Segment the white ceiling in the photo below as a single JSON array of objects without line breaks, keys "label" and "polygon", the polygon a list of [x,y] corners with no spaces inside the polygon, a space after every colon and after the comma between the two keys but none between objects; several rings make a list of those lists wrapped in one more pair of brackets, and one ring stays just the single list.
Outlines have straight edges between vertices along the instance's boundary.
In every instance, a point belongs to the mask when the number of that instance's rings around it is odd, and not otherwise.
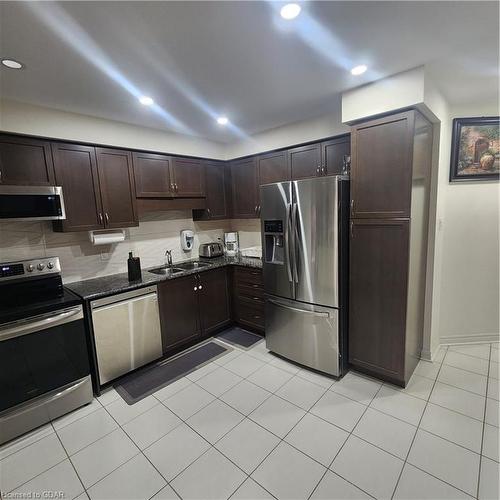
[{"label": "white ceiling", "polygon": [[[498,29],[498,2],[303,2],[303,13],[293,22],[282,21],[277,13],[282,4],[269,2],[205,2],[0,2],[0,56],[16,58],[27,65],[23,71],[0,69],[1,95],[7,98],[152,127],[190,133],[225,142],[276,126],[327,113],[334,100],[335,94],[363,83],[423,64],[429,64],[437,83],[451,104],[496,97],[498,86]],[[138,93],[151,95],[159,106],[154,109],[143,107],[133,95]],[[235,127],[224,130],[213,121],[218,114],[227,114]],[[358,63],[366,63],[370,69],[361,77],[350,76],[349,69]]]}]

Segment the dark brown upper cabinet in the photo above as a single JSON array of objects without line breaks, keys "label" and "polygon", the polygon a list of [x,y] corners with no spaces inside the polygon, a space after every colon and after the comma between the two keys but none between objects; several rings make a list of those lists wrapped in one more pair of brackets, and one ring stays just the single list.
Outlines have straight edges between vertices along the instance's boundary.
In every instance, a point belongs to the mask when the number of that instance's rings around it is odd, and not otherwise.
[{"label": "dark brown upper cabinet", "polygon": [[409,111],[362,123],[352,128],[351,169],[351,216],[355,218],[406,218],[410,216],[412,173],[413,142],[415,115],[415,111]]},{"label": "dark brown upper cabinet", "polygon": [[62,186],[66,213],[66,220],[54,222],[53,226],[56,231],[83,231],[103,229],[105,224],[101,200],[95,147],[65,143],[52,143],[52,152],[54,160],[55,178],[56,184]]},{"label": "dark brown upper cabinet", "polygon": [[321,174],[321,168],[322,164],[321,159],[321,143],[316,143],[305,146],[302,146],[294,148],[288,150],[288,161],[291,172],[291,179],[296,180],[313,177]]},{"label": "dark brown upper cabinet", "polygon": [[291,173],[290,166],[288,162],[288,158],[287,151],[281,151],[264,154],[257,157],[259,180],[259,185],[291,180]]},{"label": "dark brown upper cabinet", "polygon": [[396,383],[404,385],[406,316],[407,312],[408,253],[409,249],[409,221],[396,219],[380,220],[357,219],[351,222],[350,261],[349,338],[349,359],[350,363],[371,373],[380,375]]},{"label": "dark brown upper cabinet", "polygon": [[232,162],[231,167],[232,191],[232,214],[233,218],[258,218],[259,214],[258,174],[256,158],[252,157]]},{"label": "dark brown upper cabinet", "polygon": [[214,220],[230,218],[230,191],[229,193],[230,184],[229,167],[223,162],[215,162],[205,162],[205,176],[206,198],[206,208],[199,210],[193,210],[193,220]]},{"label": "dark brown upper cabinet", "polygon": [[136,193],[136,197],[141,198],[155,198],[172,197],[174,192],[174,188],[171,177],[171,170],[172,158],[166,155],[140,152],[133,152],[133,163]]},{"label": "dark brown upper cabinet", "polygon": [[130,152],[126,151],[108,148],[96,148],[97,164],[105,227],[110,228],[118,228],[134,226],[138,226],[138,221],[136,205],[134,179],[132,163],[132,156]]},{"label": "dark brown upper cabinet", "polygon": [[50,143],[46,141],[5,134],[0,136],[0,184],[13,185],[40,186],[55,185],[53,164]]},{"label": "dark brown upper cabinet", "polygon": [[53,222],[54,231],[81,231],[138,226],[131,153],[127,151],[66,143],[52,143],[56,184],[62,186],[66,212],[66,219],[62,221]]},{"label": "dark brown upper cabinet", "polygon": [[340,175],[345,173],[345,166],[347,159],[350,155],[351,146],[350,137],[349,135],[326,141],[321,143],[322,149],[322,158],[321,175]]},{"label": "dark brown upper cabinet", "polygon": [[171,175],[174,185],[174,192],[175,196],[189,198],[200,198],[205,197],[205,181],[204,166],[201,160],[190,159],[173,157]]}]

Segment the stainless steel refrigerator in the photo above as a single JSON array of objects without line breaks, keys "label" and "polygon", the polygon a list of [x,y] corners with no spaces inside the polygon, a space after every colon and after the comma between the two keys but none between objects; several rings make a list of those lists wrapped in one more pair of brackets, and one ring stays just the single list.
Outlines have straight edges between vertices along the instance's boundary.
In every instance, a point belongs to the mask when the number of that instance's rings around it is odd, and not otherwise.
[{"label": "stainless steel refrigerator", "polygon": [[266,295],[266,345],[269,350],[298,363],[335,376],[341,376],[347,360],[346,350],[347,332],[348,210],[348,180],[340,176],[330,176],[302,180],[276,183],[261,186],[261,215],[264,287]]}]

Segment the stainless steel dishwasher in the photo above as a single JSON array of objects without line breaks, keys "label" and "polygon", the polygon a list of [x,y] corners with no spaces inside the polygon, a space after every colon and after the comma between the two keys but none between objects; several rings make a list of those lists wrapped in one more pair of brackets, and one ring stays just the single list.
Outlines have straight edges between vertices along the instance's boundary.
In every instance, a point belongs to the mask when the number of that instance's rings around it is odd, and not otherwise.
[{"label": "stainless steel dishwasher", "polygon": [[121,293],[113,296],[95,300],[91,302],[92,319],[95,341],[99,376],[101,385],[112,380],[162,356],[162,346],[157,293],[157,286],[152,286],[129,292]]}]

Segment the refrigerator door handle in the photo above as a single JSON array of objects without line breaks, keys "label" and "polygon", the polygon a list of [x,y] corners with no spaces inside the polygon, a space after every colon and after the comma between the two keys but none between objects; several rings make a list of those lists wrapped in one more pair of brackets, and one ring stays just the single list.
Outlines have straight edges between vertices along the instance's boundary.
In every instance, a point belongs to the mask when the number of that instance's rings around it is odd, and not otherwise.
[{"label": "refrigerator door handle", "polygon": [[298,273],[297,254],[297,248],[299,239],[298,224],[298,208],[297,203],[293,203],[292,212],[292,223],[293,243],[292,247],[293,257],[293,278],[295,283],[299,283]]},{"label": "refrigerator door handle", "polygon": [[288,310],[292,310],[293,311],[316,316],[321,317],[330,317],[330,313],[326,312],[311,311],[295,307],[287,305],[277,301],[268,298],[268,301],[274,305]]},{"label": "refrigerator door handle", "polygon": [[292,284],[293,280],[291,264],[290,247],[290,242],[289,240],[291,232],[290,230],[291,216],[290,217],[291,211],[291,204],[287,203],[286,209],[285,232],[285,252],[287,273],[288,277],[288,281]]}]

